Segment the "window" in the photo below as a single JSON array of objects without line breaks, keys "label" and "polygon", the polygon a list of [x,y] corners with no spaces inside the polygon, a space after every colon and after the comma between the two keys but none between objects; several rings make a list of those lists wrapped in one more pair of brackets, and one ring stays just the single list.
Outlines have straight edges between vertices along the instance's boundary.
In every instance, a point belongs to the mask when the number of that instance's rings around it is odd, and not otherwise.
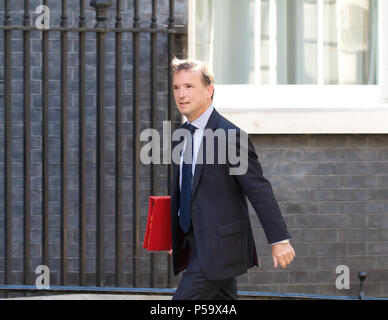
[{"label": "window", "polygon": [[195,5],[196,33],[194,52],[196,58],[208,61],[214,69],[218,84],[376,84],[378,32],[377,0],[244,0],[197,0]]},{"label": "window", "polygon": [[[342,123],[328,127],[322,120],[322,111],[326,111],[327,121],[331,121],[329,112],[335,109],[362,110],[386,109],[386,105],[381,98],[388,98],[387,45],[388,32],[387,21],[388,1],[367,0],[191,0],[189,10],[189,57],[207,61],[215,73],[216,90],[215,99],[216,107],[239,122],[248,115],[242,112],[250,112],[249,120],[244,121],[250,132],[264,132],[259,129],[260,124],[251,124],[264,109],[276,110],[279,115],[281,110],[309,109],[315,112],[316,122],[311,111],[308,116],[295,113],[291,114],[296,132],[312,132],[311,123],[316,123],[315,131],[320,132],[382,132],[375,126],[379,119],[368,125],[362,124],[362,115],[358,123],[355,113],[351,114],[353,123],[349,120],[348,127]],[[268,113],[259,115],[261,119],[268,118]],[[285,127],[278,123],[275,127]],[[361,124],[355,129],[355,123]],[[350,119],[348,113],[344,118]]]}]

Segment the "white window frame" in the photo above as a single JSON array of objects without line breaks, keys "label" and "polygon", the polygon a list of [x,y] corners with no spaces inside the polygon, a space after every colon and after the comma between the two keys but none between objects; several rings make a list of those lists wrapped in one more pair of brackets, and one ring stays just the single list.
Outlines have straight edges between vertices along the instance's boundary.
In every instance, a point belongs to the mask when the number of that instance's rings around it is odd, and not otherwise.
[{"label": "white window frame", "polygon": [[[388,0],[379,0],[379,15],[379,61],[378,65],[379,85],[323,85],[321,80],[315,85],[215,85],[214,105],[218,111],[244,130],[251,134],[343,134],[347,133],[362,134],[388,134]],[[195,36],[195,0],[189,0],[189,21],[188,25],[189,35],[189,58],[196,58],[193,52]],[[322,38],[322,34],[318,40],[318,46]]]}]

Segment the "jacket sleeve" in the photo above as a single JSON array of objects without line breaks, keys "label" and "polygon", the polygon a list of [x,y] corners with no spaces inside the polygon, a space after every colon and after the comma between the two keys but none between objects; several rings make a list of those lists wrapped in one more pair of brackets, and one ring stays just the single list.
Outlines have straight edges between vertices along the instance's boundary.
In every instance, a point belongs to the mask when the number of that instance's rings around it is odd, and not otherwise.
[{"label": "jacket sleeve", "polygon": [[[271,184],[263,175],[262,168],[258,160],[258,157],[253,144],[246,133],[240,130],[236,138],[236,145],[235,149],[240,159],[240,163],[237,164],[242,166],[241,162],[245,161],[246,167],[245,173],[241,174],[236,174],[235,176],[241,187],[251,203],[257,215],[266,235],[268,243],[272,243],[291,238],[288,232],[277,201],[274,195]],[[229,170],[238,166],[229,163],[230,167]]]}]

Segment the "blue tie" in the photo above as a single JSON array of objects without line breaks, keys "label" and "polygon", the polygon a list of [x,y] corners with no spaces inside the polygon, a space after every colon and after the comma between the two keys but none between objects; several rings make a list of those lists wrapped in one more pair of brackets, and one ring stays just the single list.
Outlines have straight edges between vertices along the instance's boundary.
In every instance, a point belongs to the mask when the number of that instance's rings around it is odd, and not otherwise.
[{"label": "blue tie", "polygon": [[[183,161],[182,166],[182,181],[180,199],[180,213],[179,218],[180,226],[183,232],[187,233],[190,227],[190,218],[191,204],[192,182],[192,169],[193,147],[193,133],[197,128],[191,124],[187,124],[186,128],[190,133],[191,137],[191,152],[186,152],[190,144],[187,138],[186,141],[186,147],[184,153]],[[187,137],[190,137],[188,134]]]}]

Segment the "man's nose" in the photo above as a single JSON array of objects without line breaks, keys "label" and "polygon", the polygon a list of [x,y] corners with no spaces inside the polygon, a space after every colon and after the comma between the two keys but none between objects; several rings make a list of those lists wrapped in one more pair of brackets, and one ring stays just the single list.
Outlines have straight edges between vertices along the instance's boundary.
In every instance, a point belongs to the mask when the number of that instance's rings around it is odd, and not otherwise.
[{"label": "man's nose", "polygon": [[185,89],[184,88],[180,88],[178,91],[178,97],[180,98],[185,97],[186,93]]}]

